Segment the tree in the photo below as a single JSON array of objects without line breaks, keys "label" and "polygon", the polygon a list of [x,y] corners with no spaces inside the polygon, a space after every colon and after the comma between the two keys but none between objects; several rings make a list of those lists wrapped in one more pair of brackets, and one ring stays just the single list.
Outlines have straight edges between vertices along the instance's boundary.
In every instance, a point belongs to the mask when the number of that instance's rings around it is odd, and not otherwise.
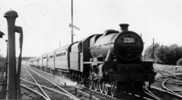
[{"label": "tree", "polygon": [[151,45],[145,50],[144,57],[144,58],[151,59],[156,59],[156,52],[160,46],[158,43],[156,43]]},{"label": "tree", "polygon": [[168,46],[156,44],[149,46],[146,50],[144,55],[146,59],[147,58],[150,58],[155,60],[156,62],[166,64],[171,64],[175,65],[178,59],[182,58],[182,47],[179,47],[179,46],[175,44]]}]

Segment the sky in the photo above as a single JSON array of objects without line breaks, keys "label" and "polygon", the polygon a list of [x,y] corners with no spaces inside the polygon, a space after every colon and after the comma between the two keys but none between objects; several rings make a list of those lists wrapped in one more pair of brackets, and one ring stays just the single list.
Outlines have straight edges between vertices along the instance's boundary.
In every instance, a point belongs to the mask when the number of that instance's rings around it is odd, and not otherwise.
[{"label": "sky", "polygon": [[[101,33],[108,29],[119,29],[119,23],[126,23],[130,24],[129,29],[138,33],[141,34],[143,39],[145,43],[145,48],[152,44],[152,39],[161,44],[168,45],[175,44],[182,45],[182,0],[74,0],[74,25],[78,26],[81,30],[75,30],[74,40],[77,41],[85,38],[92,34]],[[50,52],[59,47],[66,45],[70,43],[70,28],[69,26],[71,18],[70,10],[71,6],[70,7],[71,0],[0,0],[0,30],[5,33],[5,37],[0,40],[1,49],[0,47],[0,54],[5,55],[6,48],[5,39],[7,39],[7,24],[6,19],[2,16],[9,10],[13,10],[17,11],[19,16],[16,20],[16,26],[23,26],[24,35],[23,56],[39,56],[45,53]],[[18,34],[16,40],[17,52],[18,56]]]}]

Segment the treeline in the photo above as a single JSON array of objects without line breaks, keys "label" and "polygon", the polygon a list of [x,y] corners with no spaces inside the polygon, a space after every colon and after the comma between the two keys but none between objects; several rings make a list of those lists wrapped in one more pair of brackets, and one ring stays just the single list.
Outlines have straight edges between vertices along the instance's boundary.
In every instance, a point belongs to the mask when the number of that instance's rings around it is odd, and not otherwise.
[{"label": "treeline", "polygon": [[[1,56],[0,54],[0,67],[5,65],[6,61],[6,58]],[[24,61],[29,60],[35,57],[22,57],[22,60],[26,60]],[[18,61],[18,58],[17,59]]]},{"label": "treeline", "polygon": [[156,43],[152,45],[147,48],[144,53],[144,58],[154,59],[155,61],[155,62],[164,64],[177,65],[175,64],[182,65],[182,46],[179,46],[175,44],[168,46],[162,45],[158,45],[160,44]]},{"label": "treeline", "polygon": [[26,56],[22,57],[22,60],[29,60],[35,57],[24,57]]},{"label": "treeline", "polygon": [[[5,66],[6,62],[6,58],[1,56],[0,54],[0,70],[1,72],[1,68]],[[22,60],[26,61],[32,59],[34,57],[22,57]],[[18,62],[18,57],[17,60]]]}]

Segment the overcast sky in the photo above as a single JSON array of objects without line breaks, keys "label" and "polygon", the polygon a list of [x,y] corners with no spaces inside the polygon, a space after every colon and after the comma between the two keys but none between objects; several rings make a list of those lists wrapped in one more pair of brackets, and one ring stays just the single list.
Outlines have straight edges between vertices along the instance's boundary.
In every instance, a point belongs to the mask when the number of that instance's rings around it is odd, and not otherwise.
[{"label": "overcast sky", "polygon": [[[80,28],[80,32],[75,30],[75,40],[79,40],[84,38],[92,34],[99,33],[103,33],[107,29],[119,29],[118,24],[122,23],[126,23],[130,24],[130,29],[142,35],[145,43],[145,47],[152,43],[152,38],[155,38],[156,42],[167,45],[174,44],[182,45],[182,0],[74,0],[74,24]],[[70,22],[70,0],[0,0],[0,30],[7,34],[7,25],[5,18],[3,17],[5,12],[9,10],[17,10],[19,17],[17,18],[16,25],[22,26],[24,31],[24,35],[23,56],[39,56],[45,52],[49,52],[57,48],[61,45],[70,44],[70,29],[68,26]],[[0,53],[2,54],[4,50],[5,46],[4,40],[0,41],[1,49]]]}]

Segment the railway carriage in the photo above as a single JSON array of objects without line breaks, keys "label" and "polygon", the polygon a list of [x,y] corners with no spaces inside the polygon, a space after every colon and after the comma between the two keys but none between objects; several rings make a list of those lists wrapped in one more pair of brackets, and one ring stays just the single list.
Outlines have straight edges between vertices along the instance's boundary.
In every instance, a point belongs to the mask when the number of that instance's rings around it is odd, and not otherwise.
[{"label": "railway carriage", "polygon": [[41,67],[42,65],[42,60],[40,56],[38,59],[38,67]]},{"label": "railway carriage", "polygon": [[55,70],[55,52],[50,52],[48,55],[48,67],[50,71]]},{"label": "railway carriage", "polygon": [[69,59],[68,58],[69,64],[69,69],[73,71],[81,71],[81,66],[80,68],[81,60],[81,42],[79,41],[80,42],[76,42],[70,45],[68,49],[68,53]]},{"label": "railway carriage", "polygon": [[42,66],[43,70],[47,70],[48,68],[48,58],[47,54],[44,54],[42,57]]},{"label": "railway carriage", "polygon": [[61,71],[68,72],[69,71],[68,62],[68,57],[67,48],[69,47],[65,46],[64,47],[56,49],[55,52],[55,70],[60,70]]},{"label": "railway carriage", "polygon": [[39,58],[39,68],[42,69],[43,65],[43,57],[41,55]]},{"label": "railway carriage", "polygon": [[39,67],[41,63],[40,62],[40,58],[38,58],[40,57],[36,58],[35,62],[35,66],[38,67]]}]

